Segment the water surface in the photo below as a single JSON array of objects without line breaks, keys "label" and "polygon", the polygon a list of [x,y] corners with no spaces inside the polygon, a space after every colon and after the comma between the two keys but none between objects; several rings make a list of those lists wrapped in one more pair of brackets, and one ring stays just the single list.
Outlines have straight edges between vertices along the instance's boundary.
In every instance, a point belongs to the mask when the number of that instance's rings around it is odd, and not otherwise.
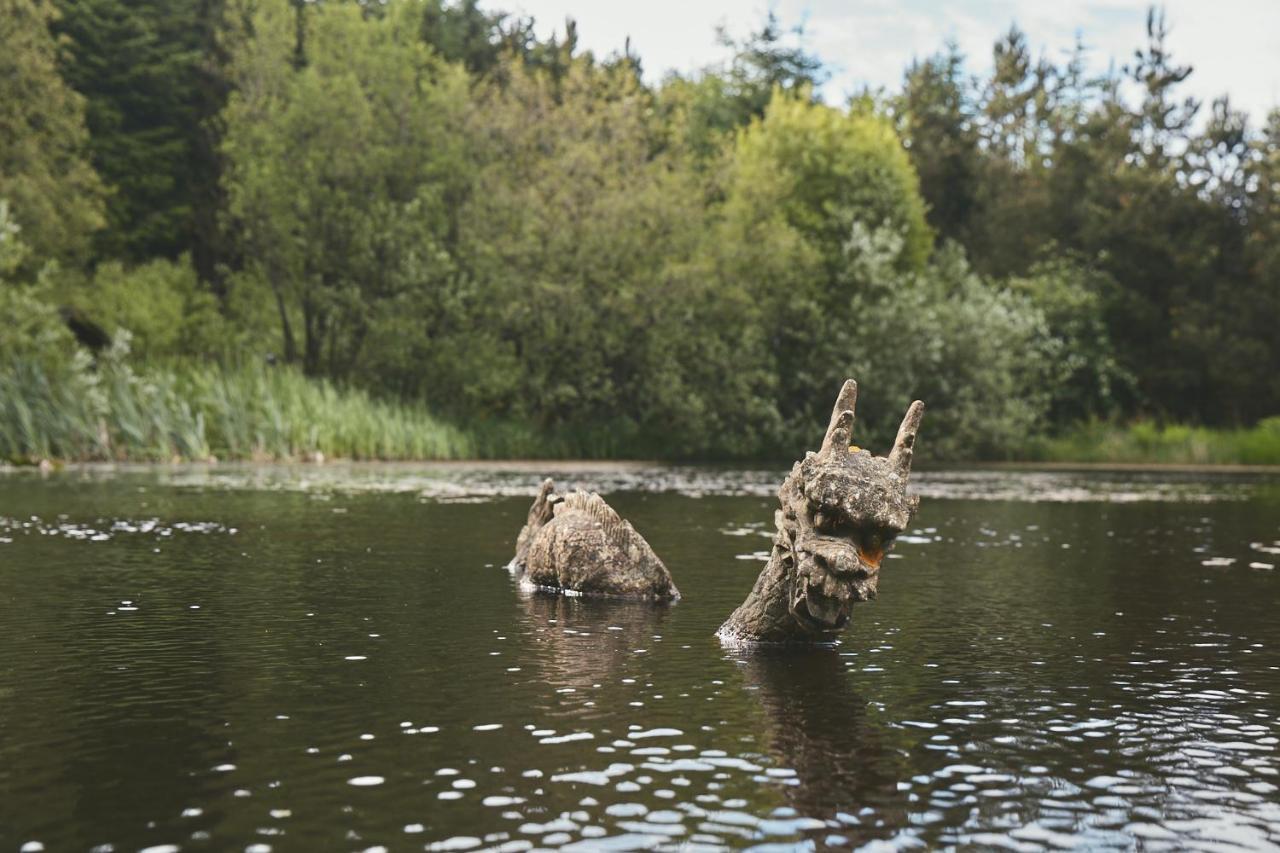
[{"label": "water surface", "polygon": [[94,469],[0,477],[0,849],[194,850],[656,848],[929,846],[1256,849],[1280,846],[1280,593],[1280,487],[1273,478],[1188,475],[962,471],[918,475],[923,511],[883,569],[880,601],[860,606],[839,648],[803,654],[750,654],[722,648],[712,634],[751,586],[769,544],[774,491],[784,472],[593,466],[561,471],[561,480],[603,490],[667,561],[686,599],[663,608],[521,594],[503,567],[543,469],[533,466],[348,466],[219,468]]}]

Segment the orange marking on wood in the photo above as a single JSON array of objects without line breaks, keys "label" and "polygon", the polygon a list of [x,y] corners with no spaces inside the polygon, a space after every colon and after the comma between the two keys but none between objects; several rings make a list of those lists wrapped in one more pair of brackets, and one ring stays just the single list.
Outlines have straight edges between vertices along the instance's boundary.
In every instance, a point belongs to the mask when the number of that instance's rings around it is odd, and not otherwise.
[{"label": "orange marking on wood", "polygon": [[877,550],[865,550],[861,547],[857,547],[857,552],[860,559],[863,563],[875,569],[879,569],[885,553],[883,549]]}]

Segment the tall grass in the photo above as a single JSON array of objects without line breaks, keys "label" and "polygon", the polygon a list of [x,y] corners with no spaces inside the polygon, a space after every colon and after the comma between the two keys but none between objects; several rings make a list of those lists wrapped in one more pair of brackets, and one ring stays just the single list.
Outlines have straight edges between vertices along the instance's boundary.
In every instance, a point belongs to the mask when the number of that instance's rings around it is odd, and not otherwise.
[{"label": "tall grass", "polygon": [[212,453],[228,458],[291,459],[313,454],[356,459],[449,459],[473,457],[476,450],[468,437],[457,428],[442,422],[422,407],[379,400],[362,391],[337,387],[328,381],[309,379],[293,369],[252,367],[227,370],[215,368],[188,370],[180,376],[185,398],[194,401],[203,417]]},{"label": "tall grass", "polygon": [[[70,461],[293,460],[316,457],[380,460],[435,460],[493,458],[626,458],[670,456],[626,422],[550,433],[521,422],[482,422],[461,427],[441,420],[423,406],[380,400],[363,391],[304,376],[295,369],[260,365],[233,367],[187,362],[135,371],[127,359],[106,357],[97,364],[79,350],[68,360],[15,359],[0,366],[0,461],[33,462],[45,459]],[[1173,425],[1088,423],[1060,436],[1032,440],[1021,455],[1033,461],[1109,463],[1280,464],[1280,416],[1248,429],[1220,430]]]},{"label": "tall grass", "polygon": [[87,354],[78,351],[72,359],[51,369],[39,360],[15,359],[0,368],[0,456],[11,461],[31,461],[50,458],[87,459],[103,458],[111,443],[104,433],[103,402],[105,396],[99,385],[97,375],[91,371]]},{"label": "tall grass", "polygon": [[316,455],[360,459],[444,459],[476,457],[479,449],[465,432],[438,419],[422,407],[381,401],[366,393],[307,378],[293,369],[260,367],[227,368],[197,364],[151,368],[138,374],[124,362],[107,361],[95,368],[80,353],[67,365],[51,367],[38,361],[16,361],[0,368],[0,457],[17,462],[53,459],[72,461],[114,460],[165,461],[176,459],[298,459]]},{"label": "tall grass", "polygon": [[1061,436],[1035,441],[1028,449],[1027,456],[1036,461],[1111,463],[1209,464],[1255,464],[1280,465],[1280,417],[1271,417],[1251,428],[1233,429],[1215,429],[1175,425],[1159,426],[1146,421],[1126,426],[1102,422],[1084,424]]}]

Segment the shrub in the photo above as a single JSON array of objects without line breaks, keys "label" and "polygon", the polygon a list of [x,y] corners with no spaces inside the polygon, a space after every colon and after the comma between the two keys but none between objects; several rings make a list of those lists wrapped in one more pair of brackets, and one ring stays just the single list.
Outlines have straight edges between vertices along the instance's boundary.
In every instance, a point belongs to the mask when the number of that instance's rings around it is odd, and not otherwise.
[{"label": "shrub", "polygon": [[219,310],[216,298],[202,287],[188,258],[184,256],[175,262],[160,258],[131,268],[115,260],[100,264],[88,283],[64,284],[65,302],[112,334],[118,329],[127,330],[130,336],[130,349],[143,360],[181,356],[210,356],[220,354],[228,348],[230,331]]}]

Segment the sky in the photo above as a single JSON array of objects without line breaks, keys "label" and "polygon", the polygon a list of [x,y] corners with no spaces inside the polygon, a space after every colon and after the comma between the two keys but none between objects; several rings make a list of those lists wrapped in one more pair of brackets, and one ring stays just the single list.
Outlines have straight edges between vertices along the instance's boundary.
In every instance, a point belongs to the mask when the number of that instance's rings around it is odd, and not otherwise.
[{"label": "sky", "polygon": [[[739,37],[756,28],[771,7],[785,26],[804,23],[807,47],[827,63],[831,76],[821,95],[834,104],[866,85],[896,89],[910,60],[935,53],[950,38],[966,56],[970,74],[989,70],[991,45],[1014,21],[1027,35],[1032,49],[1060,62],[1080,34],[1089,50],[1093,70],[1104,71],[1112,60],[1122,65],[1143,42],[1148,0],[894,0],[644,0],[636,3],[618,0],[489,0],[482,5],[533,16],[543,37],[553,29],[562,33],[567,14],[577,20],[580,45],[602,56],[620,50],[628,35],[649,79],[657,81],[669,70],[692,71],[723,60],[726,52],[716,44],[715,29],[721,23]],[[1184,90],[1207,103],[1219,94],[1229,94],[1234,106],[1247,110],[1255,128],[1269,109],[1280,106],[1280,0],[1168,0],[1163,4],[1171,30],[1168,44],[1175,61],[1196,68]]]}]

